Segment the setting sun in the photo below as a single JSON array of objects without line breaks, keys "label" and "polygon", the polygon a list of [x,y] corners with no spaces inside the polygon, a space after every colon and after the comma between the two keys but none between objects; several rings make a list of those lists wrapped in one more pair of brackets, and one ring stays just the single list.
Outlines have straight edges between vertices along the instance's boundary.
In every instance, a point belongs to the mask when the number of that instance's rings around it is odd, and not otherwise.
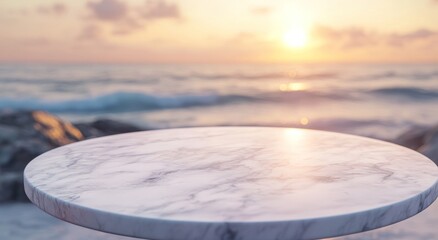
[{"label": "setting sun", "polygon": [[302,29],[294,29],[284,34],[283,39],[284,44],[288,47],[293,48],[302,48],[306,46],[308,42],[308,35],[306,31]]}]

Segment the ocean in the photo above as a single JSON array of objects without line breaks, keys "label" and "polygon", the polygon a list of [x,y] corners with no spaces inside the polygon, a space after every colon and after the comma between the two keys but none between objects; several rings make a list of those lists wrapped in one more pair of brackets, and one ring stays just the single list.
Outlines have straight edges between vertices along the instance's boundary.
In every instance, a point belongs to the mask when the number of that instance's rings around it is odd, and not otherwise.
[{"label": "ocean", "polygon": [[201,126],[223,126],[228,125],[302,127],[349,133],[384,139],[392,139],[412,127],[433,125],[438,123],[438,66],[430,64],[318,64],[290,65],[282,64],[226,65],[151,64],[147,65],[97,65],[93,64],[85,65],[62,64],[44,65],[20,64],[2,64],[0,68],[0,109],[35,109],[48,111],[73,122],[89,121],[100,118],[109,118],[130,122],[149,129]]}]

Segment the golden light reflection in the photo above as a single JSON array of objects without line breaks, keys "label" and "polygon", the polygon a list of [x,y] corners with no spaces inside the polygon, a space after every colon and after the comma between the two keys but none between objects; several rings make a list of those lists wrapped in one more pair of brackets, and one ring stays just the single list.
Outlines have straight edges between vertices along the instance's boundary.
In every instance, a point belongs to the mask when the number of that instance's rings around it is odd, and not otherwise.
[{"label": "golden light reflection", "polygon": [[303,83],[288,83],[284,84],[281,84],[279,87],[280,91],[300,91],[305,89],[305,84]]},{"label": "golden light reflection", "polygon": [[34,128],[46,137],[56,145],[64,145],[73,142],[72,138],[73,139],[78,140],[83,140],[84,138],[81,132],[75,127],[70,123],[61,121],[55,117],[50,115],[45,112],[40,111],[36,111],[31,113],[35,121]]},{"label": "golden light reflection", "polygon": [[288,91],[288,85],[286,84],[281,84],[279,87],[280,91]]},{"label": "golden light reflection", "polygon": [[300,124],[305,126],[306,125],[310,124],[309,123],[309,119],[306,117],[302,117],[300,120]]}]

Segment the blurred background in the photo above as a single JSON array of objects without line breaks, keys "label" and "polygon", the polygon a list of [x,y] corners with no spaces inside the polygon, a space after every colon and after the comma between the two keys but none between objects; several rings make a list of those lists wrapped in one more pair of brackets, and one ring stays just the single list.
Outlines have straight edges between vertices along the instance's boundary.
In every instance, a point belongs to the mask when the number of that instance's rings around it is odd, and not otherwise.
[{"label": "blurred background", "polygon": [[[0,1],[0,239],[128,239],[77,227],[54,219],[27,203],[22,191],[22,169],[32,158],[55,147],[87,138],[132,131],[180,127],[237,125],[299,127],[351,133],[390,141],[418,150],[438,163],[438,1],[434,0],[358,0],[354,1],[342,0],[272,0],[212,1],[190,0],[93,0],[68,1],[32,0]],[[435,204],[419,215],[401,223],[372,232],[349,236],[341,239],[438,239],[438,231],[433,229],[438,222],[438,205]]]}]

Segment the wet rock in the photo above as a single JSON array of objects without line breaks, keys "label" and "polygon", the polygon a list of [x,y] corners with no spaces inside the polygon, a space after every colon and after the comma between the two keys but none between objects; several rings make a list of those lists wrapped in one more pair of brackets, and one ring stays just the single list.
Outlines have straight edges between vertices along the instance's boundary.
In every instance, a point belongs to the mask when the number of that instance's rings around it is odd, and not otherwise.
[{"label": "wet rock", "polygon": [[92,127],[100,131],[106,135],[116,134],[134,132],[139,131],[143,130],[142,129],[136,126],[122,122],[117,121],[108,119],[101,119],[91,123]]},{"label": "wet rock", "polygon": [[422,153],[431,159],[438,165],[438,126],[436,126],[428,131],[428,132],[425,136],[425,142],[422,146],[418,148],[418,151]]},{"label": "wet rock", "polygon": [[415,127],[403,133],[395,139],[394,138],[394,142],[400,145],[413,149],[417,149],[423,145],[425,144],[425,137],[428,131],[428,128],[424,127]]},{"label": "wet rock", "polygon": [[[0,116],[0,124],[3,126],[7,126],[13,129],[19,129],[21,137],[33,138],[37,138],[47,142],[51,145],[55,147],[63,145],[84,139],[80,131],[70,123],[62,120],[48,113],[41,111],[14,111],[12,112],[3,112]],[[5,136],[4,136],[0,138],[4,140]],[[4,135],[2,131],[0,135]]]},{"label": "wet rock", "polygon": [[75,127],[79,129],[83,135],[85,139],[93,138],[98,137],[105,136],[105,134],[101,131],[91,126],[91,123],[78,123],[74,125],[76,126]]},{"label": "wet rock", "polygon": [[23,140],[19,140],[13,143],[13,144],[6,152],[10,155],[6,156],[7,162],[6,160],[4,164],[0,165],[2,170],[18,172],[22,172],[27,164],[33,159],[39,155],[53,148],[49,143],[42,141],[38,139],[25,139]]},{"label": "wet rock", "polygon": [[12,198],[16,201],[27,201],[27,197],[25,196],[23,182],[23,175],[20,171],[20,173],[2,172],[0,170],[0,203],[10,201]]},{"label": "wet rock", "polygon": [[19,138],[20,134],[20,129],[17,127],[13,127],[6,125],[4,125],[0,124],[0,145],[2,144],[6,144],[17,140]]},{"label": "wet rock", "polygon": [[26,165],[33,159],[39,155],[56,147],[86,139],[114,134],[144,130],[129,124],[117,121],[104,119],[89,123],[81,123],[75,125],[46,112],[40,111],[0,111],[0,202],[27,200],[23,188],[23,171]]},{"label": "wet rock", "polygon": [[100,119],[90,123],[78,123],[73,125],[79,129],[85,138],[90,138],[110,135],[126,133],[139,131],[146,130],[131,124],[118,121],[109,119]]},{"label": "wet rock", "polygon": [[12,145],[2,145],[4,146],[0,146],[0,169],[1,169],[5,166],[10,163],[13,150],[13,149]]},{"label": "wet rock", "polygon": [[434,126],[432,127],[422,127],[416,128],[409,130],[402,134],[393,141],[396,143],[408,147],[417,151],[423,154],[428,157],[438,165],[438,126]]}]

